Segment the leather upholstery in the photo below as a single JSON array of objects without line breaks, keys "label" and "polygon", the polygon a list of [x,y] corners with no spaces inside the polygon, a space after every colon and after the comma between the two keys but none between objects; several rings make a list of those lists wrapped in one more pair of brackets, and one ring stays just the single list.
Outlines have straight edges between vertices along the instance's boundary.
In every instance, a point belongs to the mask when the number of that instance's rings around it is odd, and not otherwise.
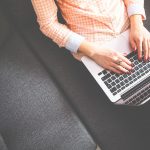
[{"label": "leather upholstery", "polygon": [[11,27],[4,16],[4,14],[0,9],[0,20],[1,18],[0,23],[0,46],[1,48],[2,44],[6,42],[7,40],[7,38],[8,40],[11,35],[12,33],[13,32]]},{"label": "leather upholstery", "polygon": [[[20,34],[17,29],[13,24],[5,15],[5,11],[2,13],[0,13],[0,21],[5,24],[10,26],[2,26],[2,31],[8,31],[3,33],[4,35],[9,37],[6,42],[0,40],[2,44],[0,50],[0,150],[6,150],[6,146],[8,150],[96,150],[96,145],[91,137],[77,116],[72,108],[67,102],[67,98],[55,81],[52,76],[51,73],[45,66],[40,59]],[[0,35],[4,38],[2,34]]]},{"label": "leather upholstery", "polygon": [[5,143],[4,142],[2,135],[0,135],[0,150],[8,150]]}]

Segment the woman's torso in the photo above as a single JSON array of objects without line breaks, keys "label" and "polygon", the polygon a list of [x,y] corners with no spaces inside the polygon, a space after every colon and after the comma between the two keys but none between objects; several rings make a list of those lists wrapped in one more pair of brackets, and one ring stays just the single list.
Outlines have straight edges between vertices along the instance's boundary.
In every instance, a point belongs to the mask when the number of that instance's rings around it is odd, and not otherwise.
[{"label": "woman's torso", "polygon": [[58,4],[61,10],[63,16],[66,22],[68,27],[73,31],[83,36],[88,40],[92,42],[97,42],[99,43],[110,40],[115,37],[119,34],[126,30],[129,26],[129,19],[128,17],[126,8],[124,4],[123,0],[58,0]]}]

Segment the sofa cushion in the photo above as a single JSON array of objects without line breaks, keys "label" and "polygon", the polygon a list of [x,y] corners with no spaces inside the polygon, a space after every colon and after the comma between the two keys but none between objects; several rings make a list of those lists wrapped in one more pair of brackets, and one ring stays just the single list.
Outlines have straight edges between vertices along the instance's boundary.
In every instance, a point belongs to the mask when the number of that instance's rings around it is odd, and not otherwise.
[{"label": "sofa cushion", "polygon": [[0,150],[8,150],[5,143],[4,142],[2,135],[0,133]]},{"label": "sofa cushion", "polygon": [[7,40],[8,39],[9,39],[13,33],[12,27],[11,26],[8,22],[5,16],[3,11],[2,10],[0,6],[0,48]]},{"label": "sofa cushion", "polygon": [[18,33],[15,33],[8,41],[7,39],[7,44],[0,49],[0,132],[3,136],[4,141],[10,150],[75,150],[95,150],[96,146],[94,142],[82,124],[79,119],[69,105],[66,100],[67,99],[54,81],[50,71],[47,69],[40,59],[24,41]]},{"label": "sofa cushion", "polygon": [[145,19],[144,23],[147,29],[149,29],[150,32],[150,1],[148,0],[143,1],[145,2],[145,6],[146,16],[146,21]]},{"label": "sofa cushion", "polygon": [[[10,0],[12,1],[8,0],[1,0],[1,2],[0,3],[6,7],[9,11],[13,20],[15,20],[19,26],[21,26],[25,28],[30,28],[37,25],[36,22],[36,16],[32,7],[32,4],[30,0]],[[59,11],[58,10],[59,21],[64,22],[64,21]]]}]

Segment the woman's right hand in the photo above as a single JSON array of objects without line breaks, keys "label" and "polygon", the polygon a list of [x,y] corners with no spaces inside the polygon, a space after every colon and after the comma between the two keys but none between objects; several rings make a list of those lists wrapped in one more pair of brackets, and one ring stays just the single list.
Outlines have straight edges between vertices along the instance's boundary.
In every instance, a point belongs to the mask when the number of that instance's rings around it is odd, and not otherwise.
[{"label": "woman's right hand", "polygon": [[120,53],[118,52],[116,52],[110,49],[104,48],[102,48],[95,52],[91,58],[98,64],[104,68],[116,73],[120,74],[125,73],[130,73],[132,69],[132,63],[124,56]]},{"label": "woman's right hand", "polygon": [[91,43],[85,41],[85,42],[81,44],[79,51],[86,55],[92,59],[99,65],[108,70],[119,74],[126,73],[130,73],[132,70],[132,64],[124,55],[120,53],[105,47],[98,48],[101,46]]}]

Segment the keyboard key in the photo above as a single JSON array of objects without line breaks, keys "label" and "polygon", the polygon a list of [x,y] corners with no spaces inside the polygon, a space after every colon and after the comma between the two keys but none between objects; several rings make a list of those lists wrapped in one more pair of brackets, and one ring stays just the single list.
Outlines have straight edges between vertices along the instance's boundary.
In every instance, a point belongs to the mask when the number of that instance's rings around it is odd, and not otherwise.
[{"label": "keyboard key", "polygon": [[114,80],[117,78],[114,76],[112,76],[111,79]]},{"label": "keyboard key", "polygon": [[121,86],[118,84],[115,86],[119,89]]},{"label": "keyboard key", "polygon": [[102,75],[102,72],[99,72],[98,74],[99,76]]},{"label": "keyboard key", "polygon": [[122,90],[120,89],[116,91],[118,92],[116,93],[118,93]]},{"label": "keyboard key", "polygon": [[108,82],[104,82],[106,86],[110,89],[112,87]]},{"label": "keyboard key", "polygon": [[110,90],[112,93],[116,91],[117,89],[118,88],[114,87],[111,89]]},{"label": "keyboard key", "polygon": [[111,85],[114,86],[117,84],[114,82],[112,82]]},{"label": "keyboard key", "polygon": [[122,86],[121,88],[122,90],[125,89],[125,86]]},{"label": "keyboard key", "polygon": [[119,80],[122,81],[124,79],[121,75],[121,77],[119,77]]},{"label": "keyboard key", "polygon": [[106,72],[108,71],[104,70],[101,72],[105,75],[108,73]]},{"label": "keyboard key", "polygon": [[121,82],[117,79],[114,81],[117,83]]},{"label": "keyboard key", "polygon": [[111,77],[111,74],[107,74],[103,77],[102,78],[103,82],[104,81],[110,77]]},{"label": "keyboard key", "polygon": [[123,80],[120,84],[122,87],[124,84]]},{"label": "keyboard key", "polygon": [[127,83],[130,81],[127,79],[125,79],[124,82]]},{"label": "keyboard key", "polygon": [[117,93],[118,92],[114,92],[113,95],[115,96]]},{"label": "keyboard key", "polygon": [[132,76],[130,76],[129,78],[130,82],[132,80]]},{"label": "keyboard key", "polygon": [[113,82],[112,81],[110,78],[106,81],[109,83]]}]

